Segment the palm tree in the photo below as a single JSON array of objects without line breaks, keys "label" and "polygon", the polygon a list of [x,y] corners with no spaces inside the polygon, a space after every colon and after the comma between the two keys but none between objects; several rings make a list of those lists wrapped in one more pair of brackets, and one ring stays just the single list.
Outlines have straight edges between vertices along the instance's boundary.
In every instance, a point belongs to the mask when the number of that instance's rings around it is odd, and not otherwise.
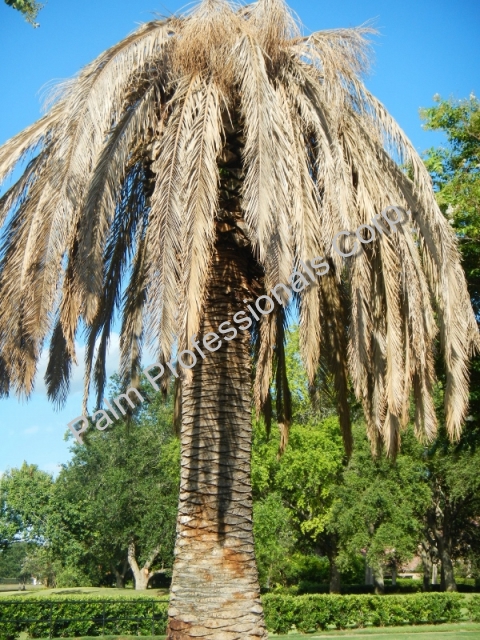
[{"label": "palm tree", "polygon": [[[86,331],[86,391],[94,378],[100,407],[105,383],[105,355],[116,311],[121,312],[121,374],[126,384],[138,376],[143,344],[156,345],[159,364],[191,346],[192,335],[206,336],[259,296],[288,281],[292,268],[319,255],[326,257],[329,273],[293,295],[299,310],[302,356],[311,382],[328,367],[333,376],[345,442],[349,446],[348,385],[363,404],[371,443],[395,454],[413,397],[417,435],[432,439],[437,424],[431,394],[435,379],[433,357],[438,325],[446,369],[445,414],[450,436],[458,437],[468,406],[468,356],[479,340],[453,233],[436,205],[428,173],[407,137],[360,80],[368,64],[368,28],[318,32],[304,38],[282,0],[264,0],[239,8],[221,0],[205,0],[188,15],[150,22],[98,57],[56,93],[45,116],[0,148],[0,175],[4,178],[19,160],[31,155],[20,179],[2,196],[0,211],[4,229],[0,268],[0,381],[2,393],[30,394],[45,340],[51,341],[46,378],[49,398],[59,403],[65,399],[75,355],[75,337],[83,324]],[[270,382],[276,377],[277,416],[286,442],[290,412],[283,345],[286,297],[269,316],[257,314],[259,321],[203,358],[186,375],[171,368],[181,382],[181,482],[175,563],[169,612],[168,638],[266,638],[253,549],[250,477],[251,390],[256,408],[271,413]],[[378,236],[355,257],[344,259],[331,250],[333,236],[340,230],[355,230],[393,203],[413,211],[409,226]]]}]

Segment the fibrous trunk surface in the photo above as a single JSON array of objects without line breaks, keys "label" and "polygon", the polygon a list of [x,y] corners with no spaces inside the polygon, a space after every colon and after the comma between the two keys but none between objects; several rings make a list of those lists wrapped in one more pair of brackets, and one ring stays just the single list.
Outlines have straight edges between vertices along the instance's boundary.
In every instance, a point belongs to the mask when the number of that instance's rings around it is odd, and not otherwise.
[{"label": "fibrous trunk surface", "polygon": [[[254,552],[252,524],[252,500],[250,475],[251,439],[251,373],[249,331],[238,331],[238,335],[230,341],[222,340],[222,347],[213,354],[204,349],[205,359],[199,357],[190,382],[184,385],[182,402],[181,457],[181,480],[177,536],[169,612],[168,639],[175,640],[200,637],[211,640],[244,640],[266,638]],[[213,259],[209,296],[199,338],[211,331],[218,333],[218,326],[244,307],[242,300],[249,293],[249,254],[227,239],[227,234],[219,234]]]}]

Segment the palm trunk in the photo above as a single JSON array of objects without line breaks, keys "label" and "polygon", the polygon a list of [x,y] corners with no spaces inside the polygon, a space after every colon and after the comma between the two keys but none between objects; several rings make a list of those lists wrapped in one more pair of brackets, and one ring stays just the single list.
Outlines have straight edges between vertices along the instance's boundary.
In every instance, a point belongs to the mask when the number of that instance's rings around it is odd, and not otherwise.
[{"label": "palm trunk", "polygon": [[[254,551],[252,523],[252,501],[250,477],[251,437],[251,365],[249,331],[240,331],[232,341],[223,341],[220,349],[211,354],[205,349],[205,359],[198,358],[190,381],[184,384],[182,404],[181,455],[181,481],[176,545],[169,610],[168,640],[192,638],[223,640],[232,639],[252,640],[266,637]],[[232,320],[232,315],[244,308],[243,298],[248,297],[248,253],[222,239],[214,255],[208,299],[200,334],[200,338],[210,331],[216,332],[220,323]]]}]

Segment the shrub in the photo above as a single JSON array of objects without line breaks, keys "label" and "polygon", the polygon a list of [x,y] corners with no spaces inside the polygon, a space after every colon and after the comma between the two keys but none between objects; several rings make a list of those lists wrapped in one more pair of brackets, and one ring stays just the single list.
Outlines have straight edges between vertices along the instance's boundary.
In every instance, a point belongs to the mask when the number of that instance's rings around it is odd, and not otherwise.
[{"label": "shrub", "polygon": [[[317,594],[329,594],[329,584],[325,582],[323,583],[314,581],[302,580],[298,584],[288,587],[280,587],[270,590],[271,593],[290,595]],[[410,594],[423,592],[423,583],[419,581],[406,580],[402,582],[398,582],[394,587],[386,581],[385,588],[385,594]],[[347,584],[341,583],[341,593],[358,595],[363,594],[374,594],[375,589],[373,585],[363,585]]]},{"label": "shrub", "polygon": [[480,596],[473,596],[468,602],[468,609],[470,618],[474,622],[480,622]]},{"label": "shrub", "polygon": [[416,624],[448,622],[456,622],[462,618],[461,609],[464,599],[460,594],[416,594],[401,596],[355,596],[315,595],[293,596],[266,595],[263,599],[267,626],[269,630],[278,633],[286,633],[293,628],[303,632],[333,628],[343,629],[352,627],[379,626],[390,626],[406,624]]},{"label": "shrub", "polygon": [[[387,597],[364,595],[309,595],[297,596],[268,594],[262,598],[267,626],[270,632],[286,633],[293,628],[303,632],[339,628],[449,622],[462,620],[462,605],[473,620],[480,621],[480,597],[474,596],[469,602],[461,594],[421,594]],[[15,640],[19,633],[27,631],[29,638],[62,637],[111,635],[163,635],[166,629],[168,603],[159,599],[150,597],[101,599],[93,597],[57,596],[47,598],[29,597],[0,598],[0,640]]]},{"label": "shrub", "polygon": [[89,578],[79,569],[75,567],[66,567],[57,573],[56,580],[56,586],[60,588],[93,586]]},{"label": "shrub", "polygon": [[14,640],[19,633],[26,631],[31,638],[44,638],[50,635],[56,637],[94,636],[106,634],[160,635],[165,633],[167,618],[167,603],[156,598],[110,599],[64,597],[40,598],[29,597],[28,599],[11,599],[1,598],[0,603],[0,640]]}]

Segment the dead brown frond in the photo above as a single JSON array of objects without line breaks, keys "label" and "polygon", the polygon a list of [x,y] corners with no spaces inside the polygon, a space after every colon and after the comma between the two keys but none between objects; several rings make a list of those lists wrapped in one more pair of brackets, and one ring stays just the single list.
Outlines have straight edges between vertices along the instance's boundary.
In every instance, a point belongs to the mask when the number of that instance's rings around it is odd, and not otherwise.
[{"label": "dead brown frond", "polygon": [[[416,434],[429,441],[435,434],[433,347],[438,330],[446,368],[445,413],[449,436],[458,438],[468,407],[468,360],[480,341],[459,258],[456,239],[436,203],[427,169],[403,131],[361,82],[370,62],[369,26],[301,35],[297,21],[282,0],[263,0],[240,8],[223,0],[205,0],[187,15],[150,22],[104,53],[58,90],[44,117],[0,147],[0,182],[23,160],[28,160],[21,178],[0,198],[0,223],[3,228],[0,250],[0,393],[30,393],[45,340],[51,339],[47,381],[49,398],[63,402],[75,356],[75,339],[82,320],[87,325],[85,403],[93,376],[100,402],[106,382],[105,358],[116,313],[121,314],[121,375],[125,383],[138,377],[144,342],[155,347],[163,363],[199,329],[207,297],[221,198],[229,200],[220,223],[240,251],[249,251],[267,295],[279,283],[287,284],[293,269],[308,270],[308,260],[323,255],[330,269],[324,280],[295,293],[300,312],[300,346],[310,382],[325,365],[333,381],[346,447],[350,445],[347,389],[351,388],[363,406],[372,445],[395,455],[414,398]],[[254,395],[256,406],[271,415],[270,384],[276,376],[277,414],[285,446],[290,418],[288,382],[284,364],[282,310],[260,322]],[[409,222],[393,234],[386,228],[354,258],[343,259],[331,250],[333,236],[340,230],[355,230],[393,203],[411,212]],[[412,167],[412,180],[400,168],[403,162]]]}]

